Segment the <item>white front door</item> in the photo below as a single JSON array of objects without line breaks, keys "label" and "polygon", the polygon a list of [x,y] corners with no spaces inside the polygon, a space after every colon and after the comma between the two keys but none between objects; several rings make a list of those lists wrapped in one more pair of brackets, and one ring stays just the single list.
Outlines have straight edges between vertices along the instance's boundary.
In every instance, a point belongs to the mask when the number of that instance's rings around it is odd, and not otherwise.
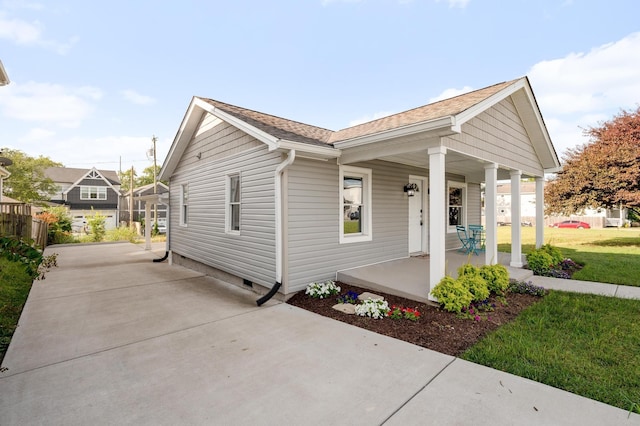
[{"label": "white front door", "polygon": [[409,180],[410,183],[414,183],[419,187],[414,196],[409,197],[409,253],[412,254],[426,252],[426,238],[427,220],[428,216],[426,210],[425,202],[426,196],[425,192],[428,187],[426,184],[426,178],[412,176]]}]

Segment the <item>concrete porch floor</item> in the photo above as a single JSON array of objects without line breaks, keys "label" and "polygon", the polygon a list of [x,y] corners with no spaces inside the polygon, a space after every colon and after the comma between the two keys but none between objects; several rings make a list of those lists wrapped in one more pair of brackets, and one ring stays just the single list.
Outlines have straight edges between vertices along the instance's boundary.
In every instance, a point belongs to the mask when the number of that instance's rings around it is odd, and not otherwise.
[{"label": "concrete porch floor", "polygon": [[[403,297],[424,303],[428,301],[429,259],[429,255],[424,255],[395,260],[337,272],[336,280],[352,285]],[[467,255],[456,250],[446,251],[446,273],[455,278],[457,277],[457,269],[462,265],[468,262],[478,266],[484,264],[484,253],[477,255]],[[509,271],[510,279],[526,280],[533,275],[530,270],[508,266],[511,259],[511,253],[499,253],[499,263],[505,265]]]}]

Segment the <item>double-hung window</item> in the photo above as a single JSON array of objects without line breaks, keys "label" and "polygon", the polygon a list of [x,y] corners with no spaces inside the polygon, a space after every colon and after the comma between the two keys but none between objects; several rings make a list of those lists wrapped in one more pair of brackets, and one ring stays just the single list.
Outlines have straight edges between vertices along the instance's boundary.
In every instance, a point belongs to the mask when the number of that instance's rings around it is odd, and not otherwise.
[{"label": "double-hung window", "polygon": [[107,200],[107,187],[91,186],[80,186],[80,200]]},{"label": "double-hung window", "polygon": [[448,230],[452,232],[456,232],[456,226],[461,225],[465,225],[466,221],[466,184],[461,182],[448,182]]},{"label": "double-hung window", "polygon": [[227,233],[240,233],[241,227],[241,183],[240,174],[232,174],[227,175],[226,188],[226,195],[227,205],[225,217],[226,227]]},{"label": "double-hung window", "polygon": [[188,184],[182,184],[180,187],[180,225],[185,226],[187,225],[188,215]]},{"label": "double-hung window", "polygon": [[371,202],[372,174],[370,169],[346,166],[341,166],[340,169],[340,243],[344,243],[368,241],[372,241],[372,213]]}]

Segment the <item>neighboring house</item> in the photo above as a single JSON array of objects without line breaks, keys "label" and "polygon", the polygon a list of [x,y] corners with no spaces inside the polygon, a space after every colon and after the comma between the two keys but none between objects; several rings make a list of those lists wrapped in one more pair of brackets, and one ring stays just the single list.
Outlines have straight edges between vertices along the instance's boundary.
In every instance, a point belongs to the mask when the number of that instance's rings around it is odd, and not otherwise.
[{"label": "neighboring house", "polygon": [[106,217],[105,225],[106,230],[118,227],[120,191],[120,182],[116,171],[105,170],[72,168],[58,167],[52,167],[45,170],[46,177],[51,178],[58,187],[58,191],[50,199],[51,204],[64,205],[69,209],[73,221],[72,226],[75,232],[86,230],[87,218],[97,212]]},{"label": "neighboring house", "polygon": [[[546,226],[550,226],[554,223],[560,222],[566,220],[579,220],[589,223],[592,228],[615,227],[622,226],[629,222],[626,220],[627,214],[627,209],[614,208],[610,209],[603,208],[599,209],[587,209],[580,214],[568,216],[547,216],[542,223]],[[521,185],[521,222],[529,222],[535,226],[536,222],[535,213],[536,209],[535,182],[523,182]],[[498,223],[511,223],[511,182],[500,182],[498,186]]]},{"label": "neighboring house", "polygon": [[[145,219],[145,201],[141,201],[140,197],[148,196],[154,194],[154,185],[152,183],[134,189],[133,194],[133,221],[140,222]],[[168,214],[168,206],[161,204],[157,204],[157,216],[160,232],[165,232]],[[122,198],[121,205],[121,220],[128,221],[130,205],[129,192]],[[168,186],[161,182],[157,183],[156,193],[161,195],[169,192]],[[152,208],[151,212],[152,218],[155,212]]]},{"label": "neighboring house", "polygon": [[[230,282],[251,285],[258,293],[270,288],[283,298],[305,288],[311,282],[335,278],[337,271],[403,258],[416,254],[429,254],[429,272],[425,272],[425,295],[446,273],[445,251],[460,247],[455,226],[481,223],[481,183],[485,183],[487,222],[485,263],[494,263],[497,258],[497,179],[509,178],[516,184],[523,178],[535,178],[537,194],[541,194],[544,175],[560,166],[527,77],[524,77],[335,132],[201,97],[193,97],[158,177],[170,183],[169,251],[173,262],[204,270]],[[520,227],[512,227],[512,266],[522,266]],[[536,243],[543,243],[542,228],[537,228]],[[412,183],[418,190],[410,197]],[[541,209],[535,215],[542,218]]]}]

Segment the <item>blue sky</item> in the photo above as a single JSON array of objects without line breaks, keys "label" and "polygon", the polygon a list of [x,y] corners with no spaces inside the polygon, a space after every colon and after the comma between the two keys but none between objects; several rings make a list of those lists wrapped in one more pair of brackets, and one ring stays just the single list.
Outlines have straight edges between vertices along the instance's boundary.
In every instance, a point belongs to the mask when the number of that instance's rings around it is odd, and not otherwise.
[{"label": "blue sky", "polygon": [[441,98],[528,75],[558,154],[587,140],[580,129],[598,124],[622,110],[635,108],[640,102],[640,4],[635,0],[584,1],[576,0],[365,0],[207,1],[122,1],[98,2],[67,0],[28,1],[0,0],[0,57],[12,83],[0,88],[0,146],[22,150],[32,156],[45,155],[68,166],[113,169],[134,167],[139,171],[151,164],[144,153],[150,148],[152,134],[158,137],[158,160],[163,161],[193,95],[202,96],[334,130],[419,106]]}]

